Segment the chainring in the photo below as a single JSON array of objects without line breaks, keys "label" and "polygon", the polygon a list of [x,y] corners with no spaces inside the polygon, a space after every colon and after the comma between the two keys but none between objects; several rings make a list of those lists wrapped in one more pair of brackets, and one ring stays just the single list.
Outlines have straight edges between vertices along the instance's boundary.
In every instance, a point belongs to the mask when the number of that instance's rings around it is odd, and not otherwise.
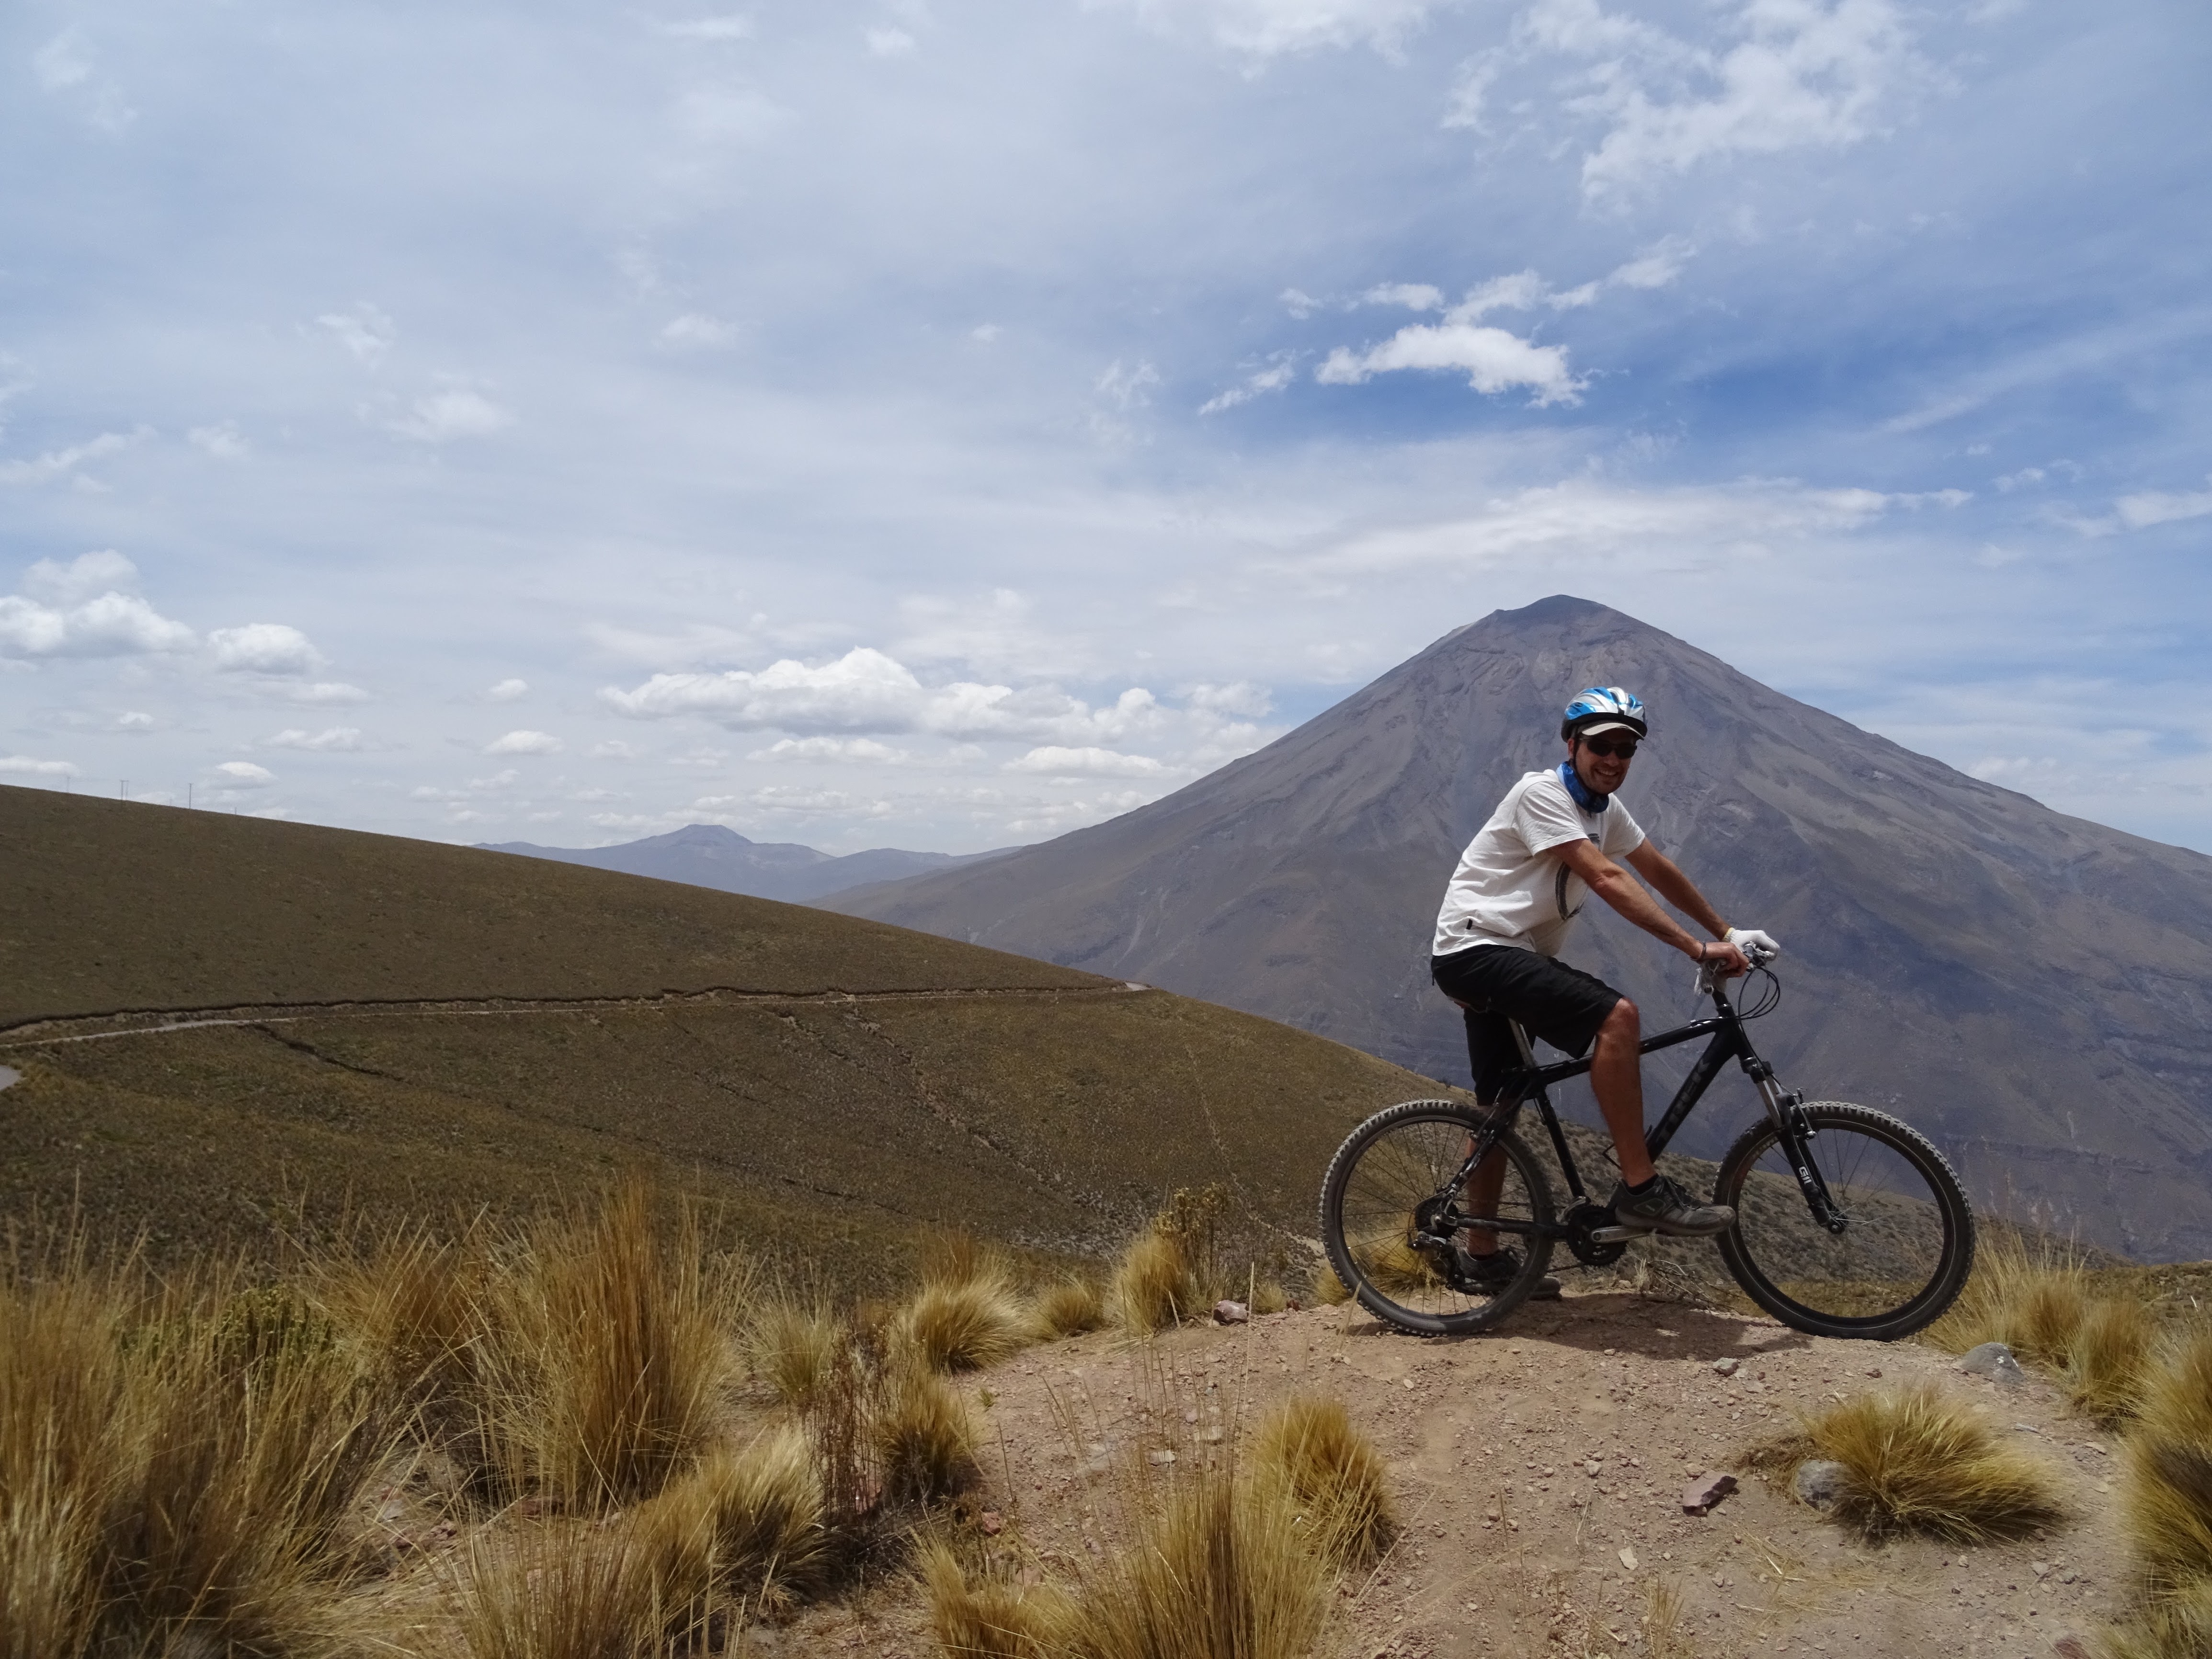
[{"label": "chainring", "polygon": [[1617,1224],[1610,1206],[1599,1206],[1586,1200],[1575,1205],[1563,1218],[1569,1249],[1579,1262],[1590,1267],[1608,1266],[1619,1261],[1627,1248],[1626,1240],[1598,1243],[1591,1236],[1595,1230]]}]

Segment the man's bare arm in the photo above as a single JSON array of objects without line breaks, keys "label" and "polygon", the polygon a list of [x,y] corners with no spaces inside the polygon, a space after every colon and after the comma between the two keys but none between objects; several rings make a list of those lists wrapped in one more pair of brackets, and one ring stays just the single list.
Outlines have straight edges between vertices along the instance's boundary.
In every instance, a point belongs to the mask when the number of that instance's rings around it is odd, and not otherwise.
[{"label": "man's bare arm", "polygon": [[[1726,962],[1731,972],[1741,972],[1747,965],[1734,945],[1699,940],[1663,910],[1634,877],[1585,840],[1552,848],[1553,854],[1587,884],[1591,890],[1626,919],[1689,957]],[[1726,933],[1725,925],[1685,876],[1646,842],[1627,856],[1631,863],[1647,872],[1646,856],[1662,866],[1668,875],[1654,877],[1654,884],[1701,923],[1717,933]],[[1668,878],[1680,890],[1670,890]]]},{"label": "man's bare arm", "polygon": [[1725,938],[1729,926],[1683,872],[1647,838],[1635,849],[1625,855],[1629,864],[1674,908],[1705,927],[1717,939]]}]

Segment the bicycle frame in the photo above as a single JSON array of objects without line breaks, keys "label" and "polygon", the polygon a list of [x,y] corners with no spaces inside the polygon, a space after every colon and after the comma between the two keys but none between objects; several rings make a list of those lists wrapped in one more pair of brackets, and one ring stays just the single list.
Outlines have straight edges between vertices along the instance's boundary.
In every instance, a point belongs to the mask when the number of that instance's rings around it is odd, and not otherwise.
[{"label": "bicycle frame", "polygon": [[[1757,1054],[1723,984],[1711,987],[1717,1013],[1640,1042],[1638,1054],[1647,1054],[1707,1036],[1711,1039],[1660,1119],[1645,1131],[1645,1147],[1654,1160],[1669,1143],[1727,1061],[1736,1060],[1757,1088],[1815,1220],[1830,1233],[1840,1233],[1846,1224],[1812,1159],[1809,1143],[1814,1134],[1801,1114],[1802,1096],[1782,1088],[1771,1066]],[[1438,1193],[1426,1231],[1445,1238],[1462,1225],[1566,1238],[1575,1230],[1560,1222],[1541,1229],[1530,1223],[1463,1216],[1452,1204],[1501,1133],[1516,1119],[1522,1105],[1534,1100],[1576,1206],[1591,1204],[1547,1091],[1550,1085],[1589,1073],[1594,1062],[1589,1057],[1539,1066],[1522,1027],[1511,1023],[1525,1065],[1507,1073],[1501,1097],[1488,1124],[1473,1138],[1468,1157],[1449,1183]]]}]

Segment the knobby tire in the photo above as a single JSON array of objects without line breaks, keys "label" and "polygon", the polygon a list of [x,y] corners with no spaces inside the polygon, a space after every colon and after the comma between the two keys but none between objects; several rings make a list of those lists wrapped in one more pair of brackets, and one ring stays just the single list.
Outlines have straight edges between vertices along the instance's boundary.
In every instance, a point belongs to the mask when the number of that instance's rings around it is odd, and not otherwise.
[{"label": "knobby tire", "polygon": [[1765,1119],[1748,1128],[1723,1158],[1713,1201],[1736,1208],[1737,1224],[1717,1241],[1728,1270],[1754,1303],[1789,1325],[1817,1335],[1889,1341],[1911,1334],[1940,1316],[1961,1291],[1972,1269],[1976,1226],[1967,1196],[1943,1155],[1920,1133],[1895,1117],[1855,1104],[1828,1102],[1806,1104],[1802,1114],[1813,1130],[1809,1154],[1847,1221],[1840,1236],[1820,1225],[1790,1173],[1776,1124]]},{"label": "knobby tire", "polygon": [[1507,1283],[1483,1293],[1462,1290],[1449,1283],[1411,1243],[1413,1208],[1447,1182],[1464,1159],[1466,1144],[1484,1121],[1480,1111],[1447,1100],[1418,1100],[1395,1105],[1368,1119],[1352,1133],[1332,1159],[1322,1186],[1319,1211],[1320,1231],[1331,1267],[1360,1305],[1390,1324],[1422,1335],[1465,1334],[1493,1327],[1528,1300],[1543,1279],[1550,1261],[1554,1221],[1553,1194],[1543,1166],[1514,1131],[1505,1130],[1496,1145],[1506,1167],[1500,1203],[1484,1218],[1516,1230],[1499,1237],[1522,1255],[1519,1269]]}]

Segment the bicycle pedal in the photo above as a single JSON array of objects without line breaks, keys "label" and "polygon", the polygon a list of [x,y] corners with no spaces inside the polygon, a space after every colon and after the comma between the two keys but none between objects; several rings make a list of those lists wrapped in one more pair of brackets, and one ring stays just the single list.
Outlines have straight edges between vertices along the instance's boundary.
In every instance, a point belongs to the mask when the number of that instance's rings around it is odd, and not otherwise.
[{"label": "bicycle pedal", "polygon": [[1592,1230],[1589,1236],[1591,1242],[1601,1244],[1628,1242],[1643,1236],[1639,1230],[1623,1226],[1608,1226]]}]

